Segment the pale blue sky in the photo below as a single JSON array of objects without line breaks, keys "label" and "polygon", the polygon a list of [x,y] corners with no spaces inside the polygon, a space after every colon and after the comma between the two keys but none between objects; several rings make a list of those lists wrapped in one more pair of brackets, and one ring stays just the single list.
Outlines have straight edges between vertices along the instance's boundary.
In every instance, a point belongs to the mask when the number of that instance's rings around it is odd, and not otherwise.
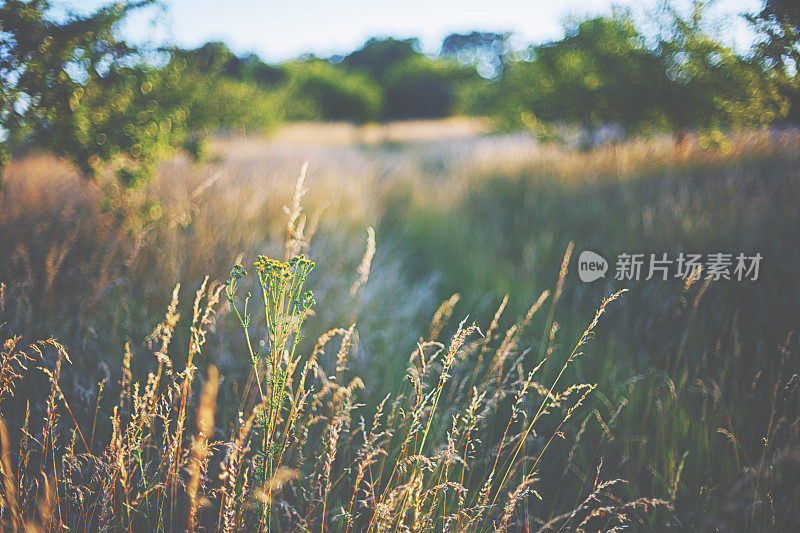
[{"label": "pale blue sky", "polygon": [[[629,0],[614,2],[607,0],[503,0],[481,1],[433,0],[398,0],[392,1],[332,0],[163,0],[164,10],[151,9],[134,17],[124,28],[125,37],[140,43],[178,45],[192,48],[210,40],[224,41],[238,54],[254,51],[270,62],[290,59],[309,52],[324,56],[352,51],[371,36],[420,37],[425,51],[436,53],[443,37],[450,33],[477,30],[515,32],[519,42],[540,42],[560,38],[566,18],[610,13],[612,6],[633,7],[635,15],[642,20],[653,20],[648,15],[660,0]],[[721,39],[741,50],[747,50],[753,39],[753,34],[738,14],[758,11],[760,0],[716,0],[708,10],[722,26]],[[53,0],[53,5],[81,10],[88,10],[108,2],[101,0]],[[678,5],[685,5],[687,0],[679,0]]]}]

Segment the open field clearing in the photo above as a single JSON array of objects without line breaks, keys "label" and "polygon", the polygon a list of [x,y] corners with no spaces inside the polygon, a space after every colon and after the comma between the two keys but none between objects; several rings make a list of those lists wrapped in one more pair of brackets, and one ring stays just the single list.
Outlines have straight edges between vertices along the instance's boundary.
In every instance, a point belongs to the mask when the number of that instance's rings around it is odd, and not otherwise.
[{"label": "open field clearing", "polygon": [[[123,202],[109,203],[99,189],[52,156],[35,154],[10,162],[0,195],[0,332],[4,341],[0,398],[6,431],[24,441],[25,463],[10,475],[19,512],[43,527],[150,529],[235,529],[260,521],[280,530],[453,529],[597,530],[627,524],[642,529],[789,529],[800,520],[800,386],[797,330],[800,322],[800,135],[793,131],[740,134],[710,148],[693,139],[679,152],[670,138],[639,140],[582,151],[537,144],[528,134],[486,134],[479,120],[381,126],[291,125],[269,137],[217,138],[208,164],[178,157],[163,164],[157,178]],[[615,258],[624,252],[677,256],[681,252],[762,254],[758,280],[668,279],[615,280]],[[269,295],[265,322],[259,275],[269,288],[272,272],[313,291],[314,304],[300,314]],[[609,260],[610,270],[603,279],[584,284],[577,276],[579,253],[591,249]],[[308,273],[302,263],[253,265],[259,254],[285,261],[298,252],[316,263]],[[245,337],[239,321],[247,291],[252,322]],[[287,402],[267,418],[266,402]],[[296,179],[306,161],[308,166],[299,196]],[[229,275],[238,262],[249,276]]]},{"label": "open field clearing", "polygon": [[800,532],[800,7],[790,0],[396,2],[192,2],[173,0],[0,0],[0,533],[124,532],[389,533],[696,531]]}]

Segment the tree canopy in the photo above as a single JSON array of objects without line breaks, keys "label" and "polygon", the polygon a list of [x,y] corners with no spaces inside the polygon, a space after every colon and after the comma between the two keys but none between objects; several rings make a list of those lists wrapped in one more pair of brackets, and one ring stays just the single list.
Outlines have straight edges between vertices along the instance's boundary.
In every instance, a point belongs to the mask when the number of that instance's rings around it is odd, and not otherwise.
[{"label": "tree canopy", "polygon": [[151,6],[155,0],[130,0],[109,5],[86,15],[72,13],[54,18],[49,0],[6,0],[0,7],[0,132],[5,136],[0,151],[36,145],[66,157],[87,177],[112,176],[130,188],[152,176],[160,160],[181,146],[196,154],[195,139],[221,131],[270,129],[284,120],[343,120],[357,122],[443,117],[458,114],[489,116],[499,128],[528,128],[547,136],[565,125],[590,132],[610,124],[628,134],[677,133],[759,127],[782,120],[800,120],[800,44],[800,7],[788,0],[765,0],[762,10],[747,17],[763,37],[749,54],[735,53],[706,30],[701,1],[686,15],[668,7],[656,36],[643,34],[628,14],[617,12],[570,23],[561,39],[513,50],[509,33],[485,31],[454,33],[444,38],[438,54],[424,54],[418,39],[372,38],[352,53],[326,58],[309,56],[271,65],[253,53],[237,54],[223,42],[209,42],[195,49],[175,48],[141,51],[117,37],[119,25],[129,13]]},{"label": "tree canopy", "polygon": [[135,49],[115,37],[114,30],[129,12],[151,4],[152,0],[112,4],[86,16],[71,14],[63,21],[55,21],[48,16],[50,5],[47,0],[7,0],[0,8],[0,105],[0,126],[8,132],[9,139],[16,143],[35,143],[70,158],[81,171],[88,175],[97,175],[110,163],[124,184],[132,185],[151,172],[154,165],[182,137],[186,112],[180,107],[164,107],[155,96],[169,89],[173,81],[162,76],[158,68],[148,65]]}]

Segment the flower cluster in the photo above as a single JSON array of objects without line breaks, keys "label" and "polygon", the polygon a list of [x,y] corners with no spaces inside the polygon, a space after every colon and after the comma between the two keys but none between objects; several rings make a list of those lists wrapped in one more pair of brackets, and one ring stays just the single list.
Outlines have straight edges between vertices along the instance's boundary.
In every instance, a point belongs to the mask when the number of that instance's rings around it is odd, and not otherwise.
[{"label": "flower cluster", "polygon": [[314,267],[315,263],[307,258],[302,254],[301,255],[295,256],[289,261],[289,265],[295,268],[299,268],[297,267],[303,268],[307,267],[309,271]]},{"label": "flower cluster", "polygon": [[[293,257],[286,263],[260,254],[254,263],[261,291],[261,299],[264,306],[264,323],[268,331],[263,345],[264,351],[254,349],[249,330],[251,315],[247,310],[250,293],[245,296],[241,312],[235,298],[237,281],[248,274],[241,265],[235,265],[226,284],[226,294],[244,332],[262,405],[266,407],[254,429],[261,433],[260,449],[256,449],[256,475],[265,485],[275,472],[275,451],[278,437],[276,427],[284,405],[286,384],[289,377],[287,368],[295,366],[298,362],[297,346],[302,337],[301,328],[310,308],[315,302],[311,291],[303,291],[305,280],[316,264],[302,255]],[[265,364],[260,367],[259,362],[263,360]]]},{"label": "flower cluster", "polygon": [[[236,264],[232,269],[227,280],[224,285],[225,291],[225,295],[230,302],[233,302],[237,287],[238,280],[247,276],[247,272],[241,264]],[[249,299],[249,292],[248,297]]]},{"label": "flower cluster", "polygon": [[300,307],[305,310],[306,310],[312,306],[316,303],[313,297],[313,293],[309,290],[302,294],[300,298]]},{"label": "flower cluster", "polygon": [[292,276],[292,271],[289,264],[273,259],[267,257],[263,255],[259,255],[254,265],[258,272],[260,277],[264,279],[275,278],[282,278],[287,279]]},{"label": "flower cluster", "polygon": [[230,274],[230,278],[233,280],[237,280],[247,276],[247,272],[241,264],[236,264],[233,268]]}]

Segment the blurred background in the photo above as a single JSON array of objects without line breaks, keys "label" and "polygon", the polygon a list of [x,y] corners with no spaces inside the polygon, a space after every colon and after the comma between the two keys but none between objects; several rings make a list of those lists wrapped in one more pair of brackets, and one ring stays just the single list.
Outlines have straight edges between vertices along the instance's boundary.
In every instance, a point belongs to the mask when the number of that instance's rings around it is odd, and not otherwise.
[{"label": "blurred background", "polygon": [[[651,2],[623,4],[588,2],[501,2],[490,7],[479,3],[443,2],[431,7],[415,1],[392,6],[351,1],[321,4],[313,2],[279,6],[243,1],[226,7],[210,2],[138,2],[104,10],[101,1],[34,3],[51,24],[84,21],[71,27],[80,41],[63,45],[82,52],[62,61],[69,83],[86,84],[93,75],[108,81],[113,71],[123,78],[153,76],[148,93],[100,117],[93,113],[78,163],[88,168],[91,155],[110,159],[96,148],[98,131],[119,115],[134,113],[138,102],[168,138],[235,131],[268,131],[287,121],[344,121],[356,124],[460,116],[489,118],[494,129],[529,131],[543,138],[567,139],[579,144],[621,139],[636,134],[670,133],[681,136],[689,130],[702,131],[780,124],[793,118],[796,10],[789,2],[738,0],[710,2]],[[109,49],[87,50],[104,30],[113,31],[113,41],[128,47],[104,58]],[[25,145],[36,132],[12,126],[13,146]],[[97,106],[89,93],[72,99],[72,107]],[[130,152],[132,141],[108,139],[109,148]],[[33,109],[16,111],[28,116],[28,128],[37,130]],[[21,21],[18,30],[37,35],[32,21]],[[27,80],[44,88],[52,71],[39,80]],[[51,53],[68,51],[54,42]],[[160,144],[177,144],[178,138],[160,140]],[[22,67],[12,61],[8,71]]]},{"label": "blurred background", "polygon": [[[160,320],[176,282],[183,283],[182,314],[190,316],[191,295],[206,274],[223,281],[236,261],[249,264],[258,252],[282,257],[285,217],[302,164],[308,162],[302,223],[311,244],[303,250],[318,264],[309,279],[318,303],[306,335],[312,339],[332,327],[345,326],[360,305],[352,368],[365,381],[364,403],[372,406],[398,387],[416,342],[427,335],[431,318],[442,302],[460,293],[449,332],[467,315],[485,329],[508,294],[499,329],[507,328],[558,280],[564,252],[575,243],[557,309],[536,316],[524,339],[532,353],[565,359],[606,295],[626,287],[630,291],[609,309],[586,352],[569,371],[574,378],[599,384],[574,427],[564,428],[566,443],[541,470],[550,494],[536,511],[550,517],[570,508],[603,457],[605,474],[630,480],[629,492],[673,501],[678,522],[685,528],[788,530],[800,520],[798,404],[800,273],[800,7],[793,0],[721,0],[713,2],[371,2],[141,1],[125,3],[5,0],[0,6],[0,92],[3,171],[0,192],[0,337],[60,338],[74,360],[65,391],[75,397],[77,418],[91,414],[99,375],[119,375],[124,343],[131,342],[135,373],[153,367],[143,340]],[[611,274],[589,285],[577,279],[577,256],[588,248],[611,260],[621,253],[760,253],[763,258],[759,280],[619,281]],[[235,395],[250,368],[227,307],[223,307],[207,353],[224,376],[222,389]],[[349,294],[372,225],[378,246],[362,301]],[[189,332],[178,332],[174,360],[180,366]],[[323,355],[323,366],[335,365],[335,353]],[[234,418],[236,404],[218,408]],[[567,454],[573,469],[561,471]]]}]

